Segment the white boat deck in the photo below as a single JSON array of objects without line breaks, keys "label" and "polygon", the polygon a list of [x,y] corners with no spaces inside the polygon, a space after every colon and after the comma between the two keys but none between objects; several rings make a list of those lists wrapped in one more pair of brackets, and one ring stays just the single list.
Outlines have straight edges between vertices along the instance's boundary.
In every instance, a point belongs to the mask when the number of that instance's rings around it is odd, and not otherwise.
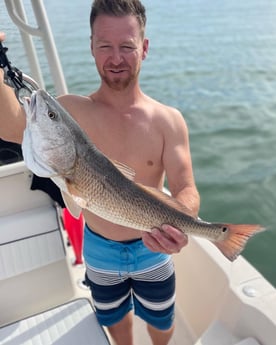
[{"label": "white boat deck", "polygon": [[[188,329],[187,325],[182,318],[179,311],[177,310],[176,309],[175,330],[173,336],[169,343],[169,345],[194,345],[194,341]],[[152,345],[150,338],[147,332],[145,324],[142,320],[137,317],[135,317],[134,327],[134,331],[135,345]]]}]

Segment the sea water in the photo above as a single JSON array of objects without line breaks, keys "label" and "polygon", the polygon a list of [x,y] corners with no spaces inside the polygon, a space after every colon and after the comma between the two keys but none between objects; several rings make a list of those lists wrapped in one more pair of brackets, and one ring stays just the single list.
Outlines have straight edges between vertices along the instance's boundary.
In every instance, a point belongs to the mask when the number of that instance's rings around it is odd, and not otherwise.
[{"label": "sea water", "polygon": [[[241,223],[261,223],[269,230],[251,239],[242,254],[250,262],[276,287],[276,216],[276,69],[276,0],[173,0],[169,1],[143,0],[147,10],[148,19],[146,36],[150,39],[150,50],[147,58],[143,63],[140,79],[143,91],[161,102],[177,108],[181,111],[189,127],[191,151],[196,182],[201,196],[200,218],[210,221]],[[70,93],[88,94],[99,86],[99,79],[90,51],[89,15],[91,4],[91,0],[66,1],[46,0],[45,4]],[[8,17],[3,0],[0,0],[0,30],[6,31],[10,60],[27,74],[29,69],[17,29]],[[46,81],[46,88],[54,94],[54,91],[42,45],[35,39]],[[30,23],[36,25],[31,12],[31,3],[23,0]]]}]

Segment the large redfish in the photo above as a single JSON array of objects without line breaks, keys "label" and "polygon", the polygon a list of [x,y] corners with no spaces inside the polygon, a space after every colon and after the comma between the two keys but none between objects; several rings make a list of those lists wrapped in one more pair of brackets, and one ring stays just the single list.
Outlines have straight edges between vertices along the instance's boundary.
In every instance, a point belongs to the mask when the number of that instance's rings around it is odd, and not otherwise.
[{"label": "large redfish", "polygon": [[240,253],[249,238],[254,234],[263,230],[261,225],[242,225],[211,223],[192,217],[187,209],[175,199],[156,189],[144,186],[133,181],[132,173],[126,166],[113,162],[100,152],[66,110],[52,97],[45,91],[39,90],[33,93],[30,100],[26,99],[24,103],[27,123],[22,144],[24,159],[29,169],[39,176],[50,177],[62,190],[66,204],[71,212],[77,216],[82,207],[111,222],[138,230],[150,231],[155,227],[159,227],[163,224],[169,224],[177,228],[184,233],[206,238],[213,242],[229,260],[233,261]]}]

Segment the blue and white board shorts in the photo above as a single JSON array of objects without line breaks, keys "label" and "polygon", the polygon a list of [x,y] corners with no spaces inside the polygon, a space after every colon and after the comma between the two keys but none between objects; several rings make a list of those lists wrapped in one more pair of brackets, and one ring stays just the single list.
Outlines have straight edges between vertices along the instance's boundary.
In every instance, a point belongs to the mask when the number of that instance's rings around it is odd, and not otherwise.
[{"label": "blue and white board shorts", "polygon": [[95,233],[86,225],[84,231],[84,247],[83,252],[86,265],[86,281],[91,290],[98,320],[101,325],[110,326],[120,321],[132,308],[137,315],[157,329],[166,330],[172,326],[174,318],[175,290],[175,277],[173,261],[170,255],[159,253],[153,253],[144,245],[141,239],[125,242],[119,242],[107,239]]}]

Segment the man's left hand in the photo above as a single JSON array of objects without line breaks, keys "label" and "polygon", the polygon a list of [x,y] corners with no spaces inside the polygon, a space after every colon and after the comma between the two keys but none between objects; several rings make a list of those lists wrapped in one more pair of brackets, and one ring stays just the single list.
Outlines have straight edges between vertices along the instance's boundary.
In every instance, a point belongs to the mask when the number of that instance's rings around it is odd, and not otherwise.
[{"label": "man's left hand", "polygon": [[142,237],[144,243],[151,251],[156,252],[160,252],[170,254],[179,253],[182,248],[188,244],[188,236],[183,233],[179,230],[169,225],[165,224],[159,229],[154,227],[151,232],[143,232]]}]

